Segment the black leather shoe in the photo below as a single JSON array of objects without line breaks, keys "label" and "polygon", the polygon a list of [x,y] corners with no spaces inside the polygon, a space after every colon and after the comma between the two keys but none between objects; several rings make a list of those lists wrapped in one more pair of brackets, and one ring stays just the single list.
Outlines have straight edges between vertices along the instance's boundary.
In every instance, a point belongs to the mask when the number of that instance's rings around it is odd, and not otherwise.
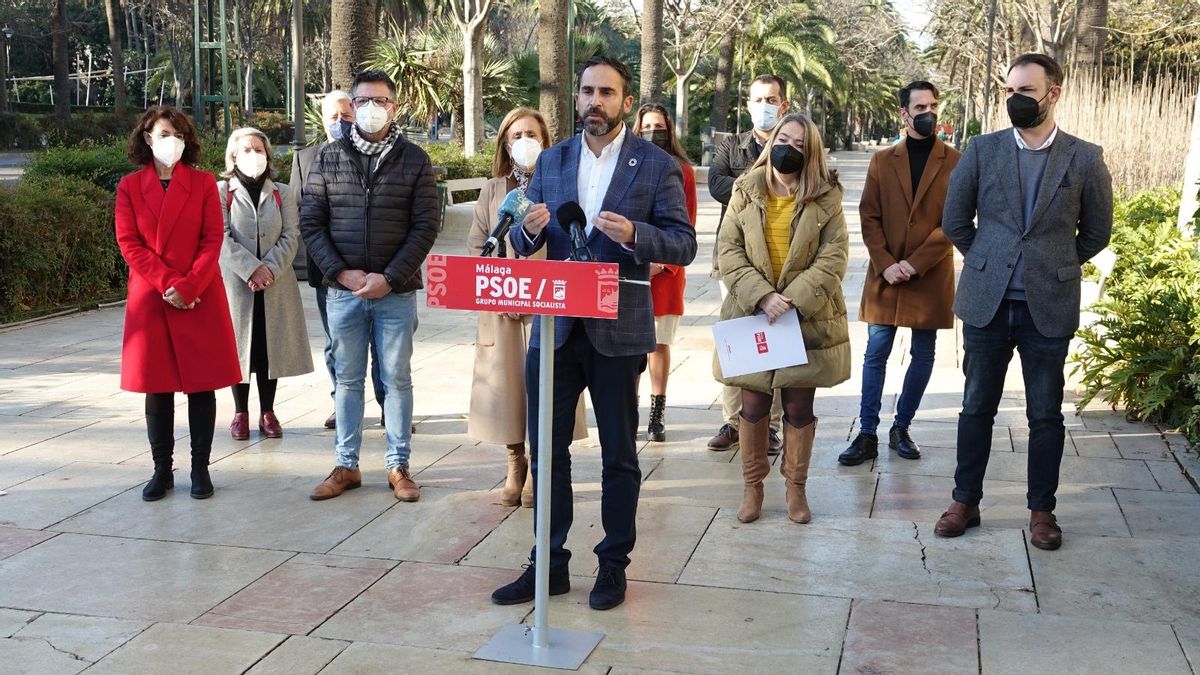
[{"label": "black leather shoe", "polygon": [[617,607],[624,602],[627,585],[624,569],[605,565],[600,567],[595,584],[589,596],[589,606],[596,610],[606,610]]},{"label": "black leather shoe", "polygon": [[145,501],[154,501],[162,499],[166,493],[174,487],[172,469],[170,465],[156,466],[151,480],[147,483],[142,492],[142,499]]},{"label": "black leather shoe", "polygon": [[905,459],[914,460],[920,459],[921,456],[919,446],[912,440],[907,427],[900,427],[894,426],[890,429],[889,436],[889,447],[897,452],[900,457]]},{"label": "black leather shoe", "polygon": [[191,472],[191,478],[192,484],[190,492],[190,496],[195,499],[207,499],[213,495],[214,489],[207,466],[193,466]]},{"label": "black leather shoe", "polygon": [[868,460],[878,457],[878,438],[875,434],[859,433],[848,448],[838,456],[838,463],[847,466],[856,466]]},{"label": "black leather shoe", "polygon": [[[510,605],[531,602],[535,595],[535,569],[533,565],[527,565],[518,580],[494,590],[490,600],[496,605]],[[570,592],[569,573],[556,574],[551,572],[549,579],[549,595],[561,595]]]}]

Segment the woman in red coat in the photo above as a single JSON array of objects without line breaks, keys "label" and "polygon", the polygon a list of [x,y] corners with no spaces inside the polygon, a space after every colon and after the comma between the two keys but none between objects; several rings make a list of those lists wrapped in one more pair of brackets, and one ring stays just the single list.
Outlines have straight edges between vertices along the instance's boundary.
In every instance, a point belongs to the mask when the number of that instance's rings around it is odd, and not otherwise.
[{"label": "woman in red coat", "polygon": [[[648,356],[648,366],[651,380],[652,400],[647,434],[650,441],[665,442],[665,397],[670,367],[670,345],[674,342],[678,326],[684,310],[684,292],[686,285],[685,268],[677,266],[653,263],[651,267],[651,287],[656,329],[656,350]],[[645,104],[639,109],[634,130],[642,138],[655,144],[677,159],[683,174],[685,199],[691,223],[695,227],[697,208],[695,174],[684,149],[676,136],[674,121],[664,106],[657,104]]]},{"label": "woman in red coat", "polygon": [[218,264],[224,233],[215,177],[192,167],[201,154],[194,126],[185,114],[169,106],[153,106],[145,113],[130,136],[129,158],[144,168],[123,178],[118,186],[115,211],[116,239],[130,269],[121,364],[121,389],[146,394],[145,411],[155,473],[142,492],[144,501],[160,500],[173,486],[172,459],[174,444],[174,391],[187,393],[191,447],[191,497],[203,500],[214,493],[208,470],[216,413],[215,389],[228,387],[242,380],[228,305]]}]

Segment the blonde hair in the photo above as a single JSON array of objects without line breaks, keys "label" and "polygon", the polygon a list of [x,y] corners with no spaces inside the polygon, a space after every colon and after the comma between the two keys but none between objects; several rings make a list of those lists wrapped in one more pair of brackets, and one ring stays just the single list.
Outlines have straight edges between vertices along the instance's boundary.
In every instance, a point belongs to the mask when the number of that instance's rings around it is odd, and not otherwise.
[{"label": "blonde hair", "polygon": [[509,112],[502,121],[497,133],[497,145],[492,168],[494,178],[507,177],[512,171],[512,160],[508,145],[507,137],[511,126],[520,120],[529,117],[534,119],[538,127],[544,150],[550,142],[550,135],[546,122],[538,111],[528,107],[518,107]]},{"label": "blonde hair", "polygon": [[805,133],[803,148],[806,163],[799,176],[791,187],[796,188],[800,203],[806,203],[813,200],[823,192],[825,187],[833,182],[827,163],[819,129],[808,116],[801,113],[790,113],[781,118],[773,129],[764,145],[762,152],[750,169],[753,170],[763,166],[767,166],[768,182],[778,177],[783,182],[781,176],[770,162],[771,151],[782,128],[793,121],[802,125]]},{"label": "blonde hair", "polygon": [[234,130],[228,139],[225,154],[225,171],[220,175],[225,178],[233,177],[236,164],[236,156],[241,142],[245,137],[250,136],[260,139],[264,147],[267,163],[269,177],[275,178],[277,173],[272,165],[273,153],[270,141],[264,132],[252,127],[247,127]]}]

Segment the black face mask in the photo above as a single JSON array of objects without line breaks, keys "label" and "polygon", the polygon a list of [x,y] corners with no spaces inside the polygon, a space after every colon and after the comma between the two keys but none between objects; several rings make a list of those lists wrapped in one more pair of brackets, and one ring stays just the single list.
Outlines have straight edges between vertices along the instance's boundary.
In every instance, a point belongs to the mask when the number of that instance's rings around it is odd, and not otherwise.
[{"label": "black face mask", "polygon": [[912,127],[915,132],[923,137],[930,137],[934,132],[937,125],[937,114],[932,112],[927,112],[912,117]]},{"label": "black face mask", "polygon": [[795,174],[801,171],[805,164],[805,157],[803,153],[790,145],[776,145],[771,148],[770,160],[773,167],[781,174]]},{"label": "black face mask", "polygon": [[645,129],[640,132],[641,138],[665,150],[669,149],[670,143],[670,139],[669,132],[664,129]]},{"label": "black face mask", "polygon": [[1042,108],[1041,103],[1048,97],[1049,92],[1039,100],[1019,93],[1013,94],[1007,101],[1007,108],[1010,119],[1014,127],[1025,129],[1037,127],[1045,120],[1049,112],[1049,107]]}]

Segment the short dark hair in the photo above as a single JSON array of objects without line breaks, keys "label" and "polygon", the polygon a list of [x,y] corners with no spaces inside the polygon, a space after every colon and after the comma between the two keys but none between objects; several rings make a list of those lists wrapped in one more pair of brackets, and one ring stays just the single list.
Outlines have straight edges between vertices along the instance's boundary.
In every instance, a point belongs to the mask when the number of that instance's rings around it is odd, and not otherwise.
[{"label": "short dark hair", "polygon": [[911,82],[899,90],[898,95],[899,104],[901,108],[908,108],[913,91],[924,90],[932,92],[935,99],[939,99],[939,92],[935,85],[927,81],[920,80]]},{"label": "short dark hair", "polygon": [[1033,52],[1035,53],[1026,53],[1019,56],[1011,63],[1007,72],[1010,73],[1015,67],[1033,64],[1041,66],[1045,72],[1048,81],[1050,86],[1061,86],[1064,80],[1064,74],[1061,65],[1051,57],[1045,54]]},{"label": "short dark hair", "polygon": [[169,105],[157,105],[149,108],[138,121],[129,137],[127,155],[134,164],[147,165],[153,161],[153,152],[143,136],[150,133],[159,119],[167,119],[183,138],[185,145],[181,160],[184,164],[195,166],[201,156],[201,147],[196,129],[190,118],[183,112]]},{"label": "short dark hair", "polygon": [[395,83],[387,73],[379,69],[370,69],[357,73],[352,81],[351,90],[351,97],[360,83],[376,83],[381,82],[387,85],[392,97],[395,98],[397,92]]},{"label": "short dark hair", "polygon": [[755,83],[770,84],[774,84],[778,86],[781,98],[786,99],[787,93],[787,85],[785,80],[780,76],[773,74],[760,74],[751,82],[751,86]]},{"label": "short dark hair", "polygon": [[621,77],[623,82],[623,97],[632,95],[632,89],[633,75],[631,69],[625,64],[616,58],[608,56],[598,55],[590,58],[583,64],[578,73],[578,81],[581,85],[583,75],[589,68],[600,65],[608,66],[616,70]]}]

